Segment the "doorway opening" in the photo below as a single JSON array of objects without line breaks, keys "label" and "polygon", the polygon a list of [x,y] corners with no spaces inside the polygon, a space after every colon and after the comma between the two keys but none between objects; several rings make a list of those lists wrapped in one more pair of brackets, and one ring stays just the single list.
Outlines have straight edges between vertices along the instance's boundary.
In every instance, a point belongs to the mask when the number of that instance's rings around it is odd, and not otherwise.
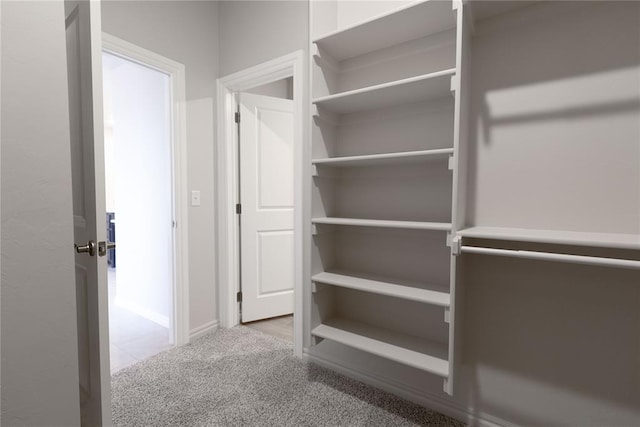
[{"label": "doorway opening", "polygon": [[[304,106],[303,89],[305,74],[303,51],[298,51],[217,80],[219,133],[217,149],[218,183],[218,282],[220,286],[220,322],[222,327],[229,328],[246,321],[281,316],[269,310],[263,311],[273,297],[284,297],[292,307],[293,318],[287,318],[293,325],[293,347],[295,355],[302,356],[303,342],[303,278],[305,274],[305,226],[303,222],[304,190],[311,183],[302,172],[306,151],[304,133]],[[288,86],[294,100],[276,99],[270,91],[275,86]],[[240,153],[240,149],[245,150],[246,140],[240,134],[259,139],[248,152]],[[284,112],[287,107],[292,124],[285,125]],[[291,142],[285,142],[278,137],[290,132]],[[265,322],[278,322],[284,317],[276,317]],[[279,256],[281,252],[289,254],[285,261]],[[240,130],[235,121],[239,111]],[[253,310],[249,306],[250,298],[255,304]],[[285,107],[281,101],[288,101],[291,106]]]},{"label": "doorway opening", "polygon": [[104,34],[103,73],[106,218],[105,223],[109,240],[116,243],[116,248],[108,250],[109,328],[111,374],[186,341],[184,321],[184,268],[181,264],[185,257],[181,250],[181,235],[186,233],[186,223],[178,222],[179,211],[176,207],[183,193],[180,189],[180,164],[176,159],[181,137],[176,130],[180,128],[175,75],[145,60],[154,54]]}]

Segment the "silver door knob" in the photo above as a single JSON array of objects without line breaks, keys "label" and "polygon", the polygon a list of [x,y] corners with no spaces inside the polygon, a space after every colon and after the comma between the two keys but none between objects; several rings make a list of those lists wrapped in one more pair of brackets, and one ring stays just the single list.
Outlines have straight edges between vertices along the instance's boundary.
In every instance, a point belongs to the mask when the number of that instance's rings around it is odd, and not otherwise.
[{"label": "silver door knob", "polygon": [[77,253],[81,254],[82,253],[87,253],[91,256],[95,256],[96,243],[92,240],[91,240],[86,243],[88,244],[82,245],[74,244],[75,249]]},{"label": "silver door knob", "polygon": [[101,241],[98,244],[98,253],[101,257],[106,255],[108,250],[113,249],[115,249],[117,243],[113,242],[109,242]]}]

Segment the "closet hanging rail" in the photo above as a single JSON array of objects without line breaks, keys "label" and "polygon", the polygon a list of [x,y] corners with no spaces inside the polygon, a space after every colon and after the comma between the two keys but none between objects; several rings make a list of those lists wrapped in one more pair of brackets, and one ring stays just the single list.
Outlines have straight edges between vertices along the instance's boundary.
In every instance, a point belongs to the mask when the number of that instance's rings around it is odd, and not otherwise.
[{"label": "closet hanging rail", "polygon": [[610,258],[565,254],[518,250],[511,250],[469,246],[461,246],[460,251],[464,253],[491,255],[540,260],[561,262],[579,264],[598,265],[602,266],[633,269],[640,269],[640,261],[636,260],[631,260]]}]

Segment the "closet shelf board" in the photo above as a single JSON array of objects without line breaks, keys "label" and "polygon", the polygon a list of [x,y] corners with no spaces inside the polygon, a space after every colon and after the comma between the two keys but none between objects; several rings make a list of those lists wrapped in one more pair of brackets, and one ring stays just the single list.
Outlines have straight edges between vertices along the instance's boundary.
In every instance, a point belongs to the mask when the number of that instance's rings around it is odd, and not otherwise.
[{"label": "closet shelf board", "polygon": [[339,30],[333,31],[314,40],[317,45],[338,61],[356,57],[367,53],[454,28],[456,24],[455,15],[451,1],[429,0],[402,7]]},{"label": "closet shelf board", "polygon": [[368,87],[326,96],[313,100],[314,104],[321,108],[340,114],[377,109],[398,105],[415,103],[444,97],[451,94],[451,77],[455,75],[456,70],[453,68],[445,70]]},{"label": "closet shelf board", "polygon": [[363,323],[340,318],[333,318],[316,327],[311,332],[313,336],[334,341],[344,345],[435,374],[441,377],[448,378],[449,366],[447,358],[447,349],[445,345],[432,342],[426,339],[399,333]]},{"label": "closet shelf board", "polygon": [[388,228],[411,229],[424,230],[447,231],[451,231],[451,223],[429,222],[407,221],[379,220],[346,218],[327,217],[312,218],[312,224],[337,225],[355,226]]},{"label": "closet shelf board", "polygon": [[571,245],[625,249],[640,249],[640,234],[612,233],[579,232],[573,231],[516,228],[498,227],[490,227],[478,226],[464,229],[459,231],[458,235],[464,237],[528,242]]},{"label": "closet shelf board", "polygon": [[323,272],[312,276],[312,281],[320,283],[342,287],[399,298],[446,307],[450,307],[450,297],[449,293],[425,289],[393,283],[375,280],[344,274],[333,272]]},{"label": "closet shelf board", "polygon": [[453,148],[448,148],[444,149],[440,149],[413,151],[366,155],[339,157],[319,159],[313,159],[312,164],[319,166],[327,166],[336,167],[384,165],[388,165],[408,163],[428,160],[432,159],[434,160],[446,158],[453,155]]}]

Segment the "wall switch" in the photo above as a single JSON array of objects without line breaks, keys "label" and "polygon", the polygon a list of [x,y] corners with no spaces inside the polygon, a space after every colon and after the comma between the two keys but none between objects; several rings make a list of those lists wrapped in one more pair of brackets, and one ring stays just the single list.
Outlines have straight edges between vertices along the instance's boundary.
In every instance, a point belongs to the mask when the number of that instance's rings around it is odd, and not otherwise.
[{"label": "wall switch", "polygon": [[191,193],[191,206],[200,206],[201,204],[201,195],[199,190],[192,190]]}]

